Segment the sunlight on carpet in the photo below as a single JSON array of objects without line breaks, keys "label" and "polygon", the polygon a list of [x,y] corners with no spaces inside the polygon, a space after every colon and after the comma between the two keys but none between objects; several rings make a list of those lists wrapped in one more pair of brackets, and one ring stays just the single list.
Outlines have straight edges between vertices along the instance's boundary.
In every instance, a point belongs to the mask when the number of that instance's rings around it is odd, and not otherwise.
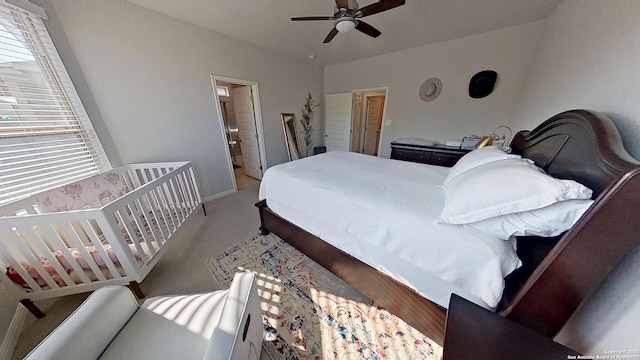
[{"label": "sunlight on carpet", "polygon": [[372,301],[292,247],[274,235],[256,234],[249,239],[208,260],[206,264],[212,275],[223,287],[228,287],[236,271],[248,271],[258,273],[257,282],[265,328],[265,351],[275,359],[441,359],[442,348],[395,316],[383,309],[371,305]]}]

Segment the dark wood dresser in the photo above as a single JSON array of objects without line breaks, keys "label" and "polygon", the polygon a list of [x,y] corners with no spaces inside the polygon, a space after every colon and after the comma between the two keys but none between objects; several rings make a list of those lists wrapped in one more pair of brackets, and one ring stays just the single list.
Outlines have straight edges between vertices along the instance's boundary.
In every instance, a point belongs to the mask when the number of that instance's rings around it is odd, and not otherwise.
[{"label": "dark wood dresser", "polygon": [[393,141],[391,144],[391,154],[390,158],[393,159],[427,164],[451,167],[463,156],[472,150],[466,150],[439,145],[427,146],[406,144]]}]

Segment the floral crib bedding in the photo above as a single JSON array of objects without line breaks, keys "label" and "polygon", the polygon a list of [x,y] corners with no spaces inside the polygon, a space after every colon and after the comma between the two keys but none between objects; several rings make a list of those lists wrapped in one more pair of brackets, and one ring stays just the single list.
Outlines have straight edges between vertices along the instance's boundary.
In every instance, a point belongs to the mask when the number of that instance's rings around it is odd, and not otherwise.
[{"label": "floral crib bedding", "polygon": [[90,207],[99,207],[131,191],[130,187],[126,182],[123,176],[116,172],[107,172],[95,175],[91,177],[39,193],[33,196],[39,209],[43,212],[57,212],[82,209]]},{"label": "floral crib bedding", "polygon": [[[131,189],[122,175],[114,171],[109,171],[43,192],[32,196],[39,210],[44,213],[60,212],[100,207],[127,194]],[[167,226],[162,217],[159,221],[155,218],[149,219],[138,211],[134,220],[130,220],[136,238],[144,239],[140,232],[144,231],[148,237],[153,238],[152,225],[158,233],[160,226]],[[38,261],[60,287],[67,285],[49,259],[42,257]],[[107,255],[118,269],[122,272],[120,262],[111,246],[106,243],[105,235],[98,231],[99,238],[103,243],[103,248]],[[104,261],[95,246],[85,246],[87,251],[102,270],[105,275],[109,275]],[[91,275],[90,267],[78,249],[69,247],[69,252],[87,274]],[[32,264],[25,262],[21,263],[32,278],[42,287],[47,284]],[[129,246],[130,250],[138,262],[142,259],[132,242],[129,233],[124,225],[119,221],[120,229]],[[29,290],[29,288],[26,281],[17,273],[13,267],[9,266],[6,270],[6,275],[14,282]],[[53,253],[68,275],[73,277],[75,270],[64,257],[59,249]],[[144,253],[151,254],[147,245],[141,243]],[[82,235],[87,236],[81,228],[74,229]]]}]

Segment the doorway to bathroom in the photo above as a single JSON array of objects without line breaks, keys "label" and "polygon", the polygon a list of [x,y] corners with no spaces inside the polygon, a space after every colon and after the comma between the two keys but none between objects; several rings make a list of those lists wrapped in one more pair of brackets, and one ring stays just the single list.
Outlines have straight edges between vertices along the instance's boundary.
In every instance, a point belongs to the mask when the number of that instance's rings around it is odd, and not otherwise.
[{"label": "doorway to bathroom", "polygon": [[221,126],[226,137],[228,154],[229,168],[234,181],[234,189],[239,189],[259,183],[263,173],[264,153],[262,126],[259,108],[257,83],[236,79],[212,76],[215,93],[216,103],[219,111]]}]

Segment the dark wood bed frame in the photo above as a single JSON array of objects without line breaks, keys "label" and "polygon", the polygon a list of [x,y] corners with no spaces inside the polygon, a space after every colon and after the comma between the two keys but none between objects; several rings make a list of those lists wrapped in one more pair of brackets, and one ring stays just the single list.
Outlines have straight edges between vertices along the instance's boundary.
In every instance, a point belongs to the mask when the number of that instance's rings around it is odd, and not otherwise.
[{"label": "dark wood bed frame", "polygon": [[[505,279],[506,285],[502,303],[497,310],[499,314],[531,328],[548,337],[554,337],[581,303],[589,297],[610,272],[640,241],[640,223],[637,219],[640,207],[640,163],[629,155],[623,147],[618,131],[612,121],[601,114],[584,110],[572,110],[554,116],[531,131],[520,131],[511,143],[514,152],[531,159],[548,173],[556,178],[576,180],[594,190],[595,203],[576,225],[561,236],[554,238],[518,237],[518,253],[524,265]],[[270,210],[264,200],[255,205],[259,208],[262,234],[272,232],[372,299],[380,306],[395,314],[439,344],[443,343],[446,310],[425,298],[406,286],[356,259],[282,218]]]}]

